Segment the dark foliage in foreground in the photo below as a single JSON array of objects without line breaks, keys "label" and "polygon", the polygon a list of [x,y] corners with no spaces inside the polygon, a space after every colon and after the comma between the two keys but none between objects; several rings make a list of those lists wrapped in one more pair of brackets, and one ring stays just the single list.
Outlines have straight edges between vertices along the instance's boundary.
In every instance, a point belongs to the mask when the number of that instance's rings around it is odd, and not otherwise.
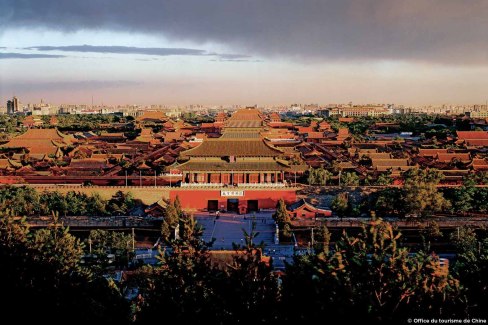
[{"label": "dark foliage in foreground", "polygon": [[[25,220],[12,217],[6,212],[0,219],[0,256],[2,260],[0,284],[7,299],[2,316],[6,319],[45,321],[49,323],[134,323],[177,322],[183,324],[234,324],[247,323],[260,324],[311,323],[317,320],[340,321],[350,323],[381,323],[404,322],[408,317],[425,318],[459,318],[482,317],[486,309],[485,297],[487,292],[486,265],[488,246],[485,239],[466,227],[452,238],[459,255],[458,261],[451,268],[451,272],[441,264],[438,257],[424,252],[413,254],[400,246],[401,235],[388,223],[379,220],[373,221],[357,236],[351,237],[346,234],[332,247],[318,247],[316,253],[296,257],[293,265],[288,265],[283,274],[277,274],[256,244],[256,232],[246,233],[245,247],[237,247],[233,256],[222,257],[222,253],[211,252],[201,238],[201,231],[190,217],[182,224],[179,238],[171,240],[167,249],[161,252],[160,265],[153,267],[145,266],[133,271],[128,280],[117,284],[80,265],[80,258],[85,249],[83,243],[74,237],[55,219],[54,226],[46,230],[32,231],[26,225]],[[130,302],[124,299],[121,288],[126,286],[139,288],[139,294]],[[26,313],[17,313],[20,306]],[[328,236],[324,229],[324,239]]]}]

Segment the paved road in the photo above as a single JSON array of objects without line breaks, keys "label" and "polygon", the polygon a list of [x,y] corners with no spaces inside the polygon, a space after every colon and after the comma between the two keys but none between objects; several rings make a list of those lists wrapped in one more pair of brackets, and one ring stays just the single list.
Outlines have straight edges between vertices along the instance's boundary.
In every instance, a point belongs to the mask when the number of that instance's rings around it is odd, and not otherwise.
[{"label": "paved road", "polygon": [[233,243],[244,245],[244,234],[243,229],[249,232],[252,226],[253,220],[256,224],[255,231],[259,233],[255,239],[255,243],[264,243],[264,254],[273,258],[273,266],[278,269],[283,269],[285,265],[285,261],[291,263],[293,258],[294,250],[293,245],[277,245],[274,243],[275,225],[271,212],[263,212],[253,214],[239,215],[228,213],[221,213],[218,220],[214,214],[200,214],[195,216],[198,223],[202,225],[204,229],[203,237],[205,241],[209,241],[214,237],[216,240],[211,249],[233,249]]},{"label": "paved road", "polygon": [[232,249],[234,244],[244,245],[244,230],[249,233],[252,228],[252,222],[254,221],[256,225],[255,231],[259,233],[255,240],[256,245],[262,242],[267,246],[274,244],[275,225],[271,212],[262,212],[253,214],[239,215],[228,213],[221,213],[218,218],[213,214],[197,214],[195,217],[198,223],[204,227],[203,239],[208,242],[215,238],[212,249]]}]

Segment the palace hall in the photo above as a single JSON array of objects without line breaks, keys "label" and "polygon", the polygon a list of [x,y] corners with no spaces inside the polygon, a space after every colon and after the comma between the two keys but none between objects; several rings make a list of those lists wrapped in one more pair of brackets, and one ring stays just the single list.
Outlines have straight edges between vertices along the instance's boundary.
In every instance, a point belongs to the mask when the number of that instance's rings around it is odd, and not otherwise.
[{"label": "palace hall", "polygon": [[290,165],[289,161],[285,160],[284,152],[267,143],[261,134],[266,126],[264,118],[258,110],[253,108],[240,110],[234,113],[224,124],[222,137],[204,140],[199,146],[181,153],[180,158],[188,161],[171,167],[180,170],[183,174],[183,184],[188,183],[208,183],[224,185],[257,184],[284,184],[285,173],[303,172],[306,166],[296,165]]},{"label": "palace hall", "polygon": [[[286,158],[285,152],[268,143],[262,134],[266,132],[267,126],[264,115],[258,110],[253,107],[236,111],[233,115],[224,122],[221,137],[205,139],[201,144],[196,147],[180,153],[179,162],[169,167],[172,170],[178,170],[183,176],[180,190],[172,190],[171,197],[178,195],[184,206],[214,210],[220,209],[242,213],[255,211],[264,208],[274,208],[278,200],[282,197],[292,202],[295,197],[294,191],[287,186],[286,175],[301,173],[306,169],[306,165],[293,165]],[[211,187],[220,187],[220,190],[201,189],[206,186]]]}]

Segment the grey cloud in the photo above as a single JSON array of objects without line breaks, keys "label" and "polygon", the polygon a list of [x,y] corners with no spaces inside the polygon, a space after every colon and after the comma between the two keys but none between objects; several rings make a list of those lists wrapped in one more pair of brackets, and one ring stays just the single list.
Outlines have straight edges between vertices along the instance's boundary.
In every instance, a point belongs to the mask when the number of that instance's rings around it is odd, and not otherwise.
[{"label": "grey cloud", "polygon": [[264,62],[261,60],[257,59],[253,59],[252,56],[248,55],[234,54],[222,54],[218,55],[218,60],[214,60],[220,62],[255,62],[253,63],[260,62]]},{"label": "grey cloud", "polygon": [[194,55],[198,56],[207,55],[206,51],[197,49],[177,48],[148,48],[124,46],[103,46],[81,45],[73,45],[69,46],[35,46],[26,48],[24,49],[43,51],[58,51],[75,52],[98,53],[127,54],[136,54],[160,56],[189,55]]},{"label": "grey cloud", "polygon": [[126,46],[98,46],[88,45],[53,46],[35,46],[23,48],[27,50],[48,51],[81,52],[90,53],[130,54],[148,55],[157,56],[215,56],[219,58],[219,61],[248,61],[251,57],[250,55],[236,54],[230,54],[208,53],[207,51],[199,49],[179,48],[150,48]]},{"label": "grey cloud", "polygon": [[69,32],[83,29],[123,31],[161,35],[170,39],[190,41],[197,43],[215,42],[244,53],[259,54],[265,56],[289,58],[304,62],[335,60],[381,60],[385,59],[415,61],[423,61],[452,64],[488,64],[488,41],[485,34],[488,29],[488,0],[409,0],[305,0],[301,1],[291,0],[205,0],[148,0],[141,2],[130,0],[86,0],[82,1],[34,0],[1,0],[0,28],[31,27],[42,27]]},{"label": "grey cloud", "polygon": [[210,54],[213,55],[217,56],[217,59],[213,59],[209,61],[218,62],[260,62],[260,60],[256,60],[251,58],[253,57],[249,55],[237,54],[223,54],[214,53]]},{"label": "grey cloud", "polygon": [[263,62],[263,60],[259,60],[253,59],[254,60],[244,59],[212,59],[211,62],[252,62],[256,63],[259,62]]},{"label": "grey cloud", "polygon": [[33,54],[13,53],[4,53],[0,52],[0,59],[30,59],[49,58],[61,58],[66,56],[60,55],[38,54]]},{"label": "grey cloud", "polygon": [[146,62],[158,61],[160,59],[155,58],[151,58],[147,59],[143,58],[137,58],[134,60]]},{"label": "grey cloud", "polygon": [[234,54],[218,54],[219,58],[222,60],[247,60],[252,57],[250,55]]}]

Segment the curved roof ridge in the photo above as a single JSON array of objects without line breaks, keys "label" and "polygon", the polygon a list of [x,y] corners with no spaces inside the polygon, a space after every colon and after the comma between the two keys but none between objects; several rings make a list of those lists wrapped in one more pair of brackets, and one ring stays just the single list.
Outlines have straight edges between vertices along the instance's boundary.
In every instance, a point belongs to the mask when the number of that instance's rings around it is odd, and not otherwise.
[{"label": "curved roof ridge", "polygon": [[182,156],[201,156],[212,157],[235,156],[255,156],[259,157],[262,156],[273,157],[282,154],[282,151],[266,143],[264,139],[258,138],[244,139],[247,141],[236,141],[236,139],[226,139],[218,138],[216,139],[210,139],[204,140],[201,144],[194,148],[188,150],[181,153]]}]

